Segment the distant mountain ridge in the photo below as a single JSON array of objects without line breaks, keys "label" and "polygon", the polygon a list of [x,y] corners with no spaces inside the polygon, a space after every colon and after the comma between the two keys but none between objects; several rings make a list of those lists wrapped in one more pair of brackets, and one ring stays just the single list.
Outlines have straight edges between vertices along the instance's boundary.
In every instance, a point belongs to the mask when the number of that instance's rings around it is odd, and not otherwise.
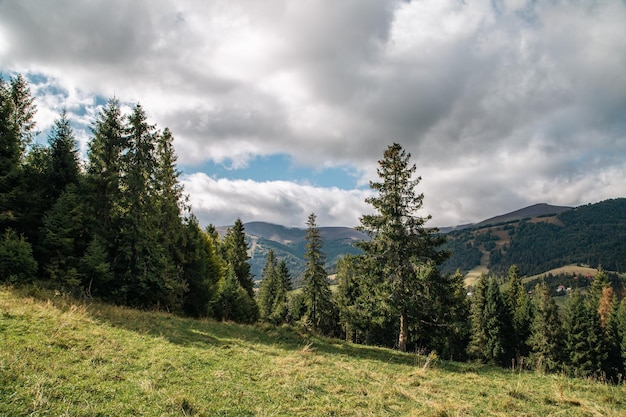
[{"label": "distant mountain ridge", "polygon": [[477,223],[473,223],[447,227],[442,227],[438,229],[443,233],[447,233],[456,230],[460,230],[470,228],[474,228],[512,221],[521,220],[525,218],[531,218],[557,214],[571,209],[574,207],[562,206],[556,206],[543,203],[539,203],[508,213],[492,217]]},{"label": "distant mountain ridge", "polygon": [[[533,205],[472,224],[441,228],[439,232],[448,234],[447,249],[452,250],[452,256],[443,266],[444,272],[459,270],[466,273],[476,268],[500,274],[505,273],[511,263],[517,264],[522,274],[534,274],[571,263],[602,265],[615,271],[626,270],[623,255],[626,251],[626,197],[573,208],[542,203]],[[251,270],[258,282],[269,250],[273,250],[278,260],[285,259],[295,286],[299,285],[300,277],[305,268],[306,228],[292,228],[260,221],[243,224],[250,246],[249,250]],[[358,254],[362,252],[353,243],[369,238],[366,234],[349,227],[320,227],[324,251],[327,257],[326,268],[330,275],[335,272],[338,260],[347,254]],[[216,228],[222,236],[227,232],[228,225]]]},{"label": "distant mountain ridge", "polygon": [[[306,242],[306,229],[300,228],[291,228],[280,225],[258,221],[243,224],[250,245],[249,256],[250,256],[251,272],[254,276],[256,281],[260,280],[269,250],[273,250],[276,257],[280,260],[284,259],[290,271],[292,279],[297,286],[306,263],[304,257]],[[362,252],[354,246],[355,242],[369,239],[367,234],[348,227],[319,227],[320,233],[323,243],[323,250],[326,255],[326,268],[329,273],[335,273],[337,261],[347,254],[357,254]],[[230,226],[221,226],[216,228],[220,235],[224,236]]]}]

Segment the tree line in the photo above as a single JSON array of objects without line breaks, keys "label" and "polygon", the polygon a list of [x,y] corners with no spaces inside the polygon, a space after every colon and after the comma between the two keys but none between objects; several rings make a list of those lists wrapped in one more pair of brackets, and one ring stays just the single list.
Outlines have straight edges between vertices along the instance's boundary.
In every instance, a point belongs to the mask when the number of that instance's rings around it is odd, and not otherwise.
[{"label": "tree line", "polygon": [[615,378],[623,375],[626,345],[626,306],[602,272],[596,277],[586,297],[575,291],[563,312],[558,310],[546,286],[538,286],[532,295],[524,289],[515,266],[509,272],[509,282],[504,291],[497,280],[482,277],[469,296],[461,273],[441,273],[441,265],[450,255],[442,246],[446,237],[425,226],[430,216],[420,216],[424,196],[415,192],[420,180],[407,152],[397,143],[388,146],[378,164],[378,179],[369,183],[376,195],[365,200],[374,211],[361,217],[359,229],[371,238],[357,243],[363,254],[345,256],[339,263],[334,290],[329,283],[321,237],[314,212],[307,219],[305,266],[301,288],[294,290],[288,265],[270,250],[257,287],[251,273],[244,224],[238,218],[222,237],[211,224],[203,230],[191,210],[179,180],[172,132],[151,124],[139,103],[126,115],[118,101],[111,98],[93,121],[86,161],[80,159],[74,134],[66,112],[61,112],[49,136],[47,146],[33,145],[35,104],[25,79],[20,74],[0,83],[0,280],[13,285],[29,284],[57,288],[112,303],[147,309],[160,309],[186,315],[247,323],[264,322],[276,325],[289,324],[356,342],[394,347],[404,351],[433,351],[444,358],[481,360],[505,366],[523,364],[547,371],[566,371],[576,375]]}]

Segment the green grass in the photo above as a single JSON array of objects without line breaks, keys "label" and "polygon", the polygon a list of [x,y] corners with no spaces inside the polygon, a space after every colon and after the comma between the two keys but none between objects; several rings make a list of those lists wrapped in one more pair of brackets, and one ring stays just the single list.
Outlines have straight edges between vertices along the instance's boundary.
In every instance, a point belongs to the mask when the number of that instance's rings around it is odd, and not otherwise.
[{"label": "green grass", "polygon": [[567,377],[506,370],[482,365],[451,362],[379,348],[355,345],[298,332],[288,327],[249,326],[185,319],[163,313],[142,312],[95,303],[85,303],[60,295],[31,297],[12,289],[0,287],[0,416],[184,416],[195,415],[218,416],[481,416],[489,415],[544,416],[626,416],[626,387]]}]

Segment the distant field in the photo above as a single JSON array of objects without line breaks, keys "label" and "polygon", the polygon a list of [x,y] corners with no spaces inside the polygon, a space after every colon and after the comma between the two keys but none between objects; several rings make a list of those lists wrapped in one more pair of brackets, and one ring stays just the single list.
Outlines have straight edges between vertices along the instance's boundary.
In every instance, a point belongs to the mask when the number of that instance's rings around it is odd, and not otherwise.
[{"label": "distant field", "polygon": [[584,276],[589,275],[593,276],[597,273],[598,269],[581,266],[575,265],[568,265],[561,267],[550,270],[543,273],[524,278],[523,281],[528,282],[538,279],[542,276],[549,274],[555,275],[564,274],[575,274]]},{"label": "distant field", "polygon": [[169,314],[142,312],[95,303],[86,304],[60,295],[30,297],[0,286],[0,416],[401,416],[558,416],[626,416],[626,387],[561,376],[507,370],[476,364],[448,362],[433,356],[428,357],[325,339],[287,327],[249,326],[184,319]]}]

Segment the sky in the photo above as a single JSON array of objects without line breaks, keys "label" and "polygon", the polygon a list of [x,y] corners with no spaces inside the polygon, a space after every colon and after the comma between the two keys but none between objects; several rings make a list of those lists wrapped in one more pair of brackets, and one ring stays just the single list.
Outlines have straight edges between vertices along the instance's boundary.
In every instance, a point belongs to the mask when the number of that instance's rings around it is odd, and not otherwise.
[{"label": "sky", "polygon": [[28,78],[37,106],[38,143],[47,143],[46,133],[61,110],[66,107],[84,155],[90,136],[89,127],[109,98],[116,97],[129,108],[140,101],[152,123],[172,131],[183,185],[200,224],[229,225],[238,217],[244,222],[265,221],[304,229],[309,213],[315,213],[320,226],[357,226],[361,215],[372,211],[364,199],[371,195],[368,182],[377,180],[376,167],[386,147],[396,141],[410,154],[421,180],[416,191],[425,195],[421,216],[432,215],[429,226],[447,226],[475,222],[537,203],[576,206],[626,195],[626,1],[442,0],[389,1],[379,0],[149,0],[140,1],[0,0],[0,70],[5,78],[20,72]]}]

